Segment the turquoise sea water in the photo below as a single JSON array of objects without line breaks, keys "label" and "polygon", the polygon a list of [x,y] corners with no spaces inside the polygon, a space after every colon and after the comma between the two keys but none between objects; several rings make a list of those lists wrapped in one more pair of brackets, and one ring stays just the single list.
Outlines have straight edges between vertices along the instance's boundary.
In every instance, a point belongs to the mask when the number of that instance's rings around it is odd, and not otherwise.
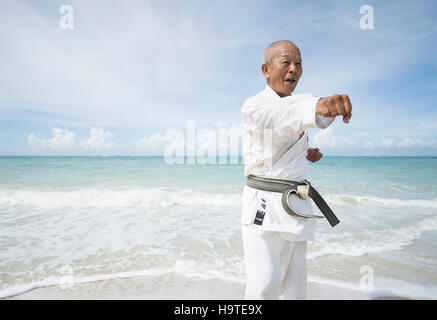
[{"label": "turquoise sea water", "polygon": [[[74,277],[91,281],[103,277],[118,277],[123,271],[149,274],[170,272],[244,280],[244,268],[240,229],[241,196],[245,181],[241,159],[232,159],[237,164],[188,164],[168,165],[162,157],[0,157],[0,296],[7,296],[45,285],[58,285],[67,272]],[[437,157],[325,157],[320,161],[309,166],[308,178],[322,195],[342,222],[332,229],[326,221],[320,221],[316,241],[308,244],[308,267],[312,281],[333,281],[339,285],[362,289],[363,266],[370,266],[374,277],[373,290],[369,290],[369,295],[390,294],[421,298],[437,298]]]}]

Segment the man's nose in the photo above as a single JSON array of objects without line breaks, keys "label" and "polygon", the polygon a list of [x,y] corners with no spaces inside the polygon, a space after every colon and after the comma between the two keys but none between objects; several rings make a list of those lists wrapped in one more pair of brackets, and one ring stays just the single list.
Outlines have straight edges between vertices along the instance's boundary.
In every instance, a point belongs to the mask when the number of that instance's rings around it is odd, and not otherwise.
[{"label": "man's nose", "polygon": [[294,63],[290,63],[288,72],[291,73],[295,73],[297,69],[295,64]]}]

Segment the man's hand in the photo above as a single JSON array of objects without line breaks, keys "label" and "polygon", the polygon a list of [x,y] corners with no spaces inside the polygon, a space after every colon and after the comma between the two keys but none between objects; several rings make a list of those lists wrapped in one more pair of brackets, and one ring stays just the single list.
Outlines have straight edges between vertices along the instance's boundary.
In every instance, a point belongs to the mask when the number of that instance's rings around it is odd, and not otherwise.
[{"label": "man's hand", "polygon": [[319,148],[309,148],[307,154],[307,159],[312,162],[316,162],[318,161],[322,158],[323,154],[319,152]]},{"label": "man's hand", "polygon": [[316,111],[317,114],[326,117],[334,117],[342,115],[344,123],[349,123],[351,116],[352,106],[348,96],[344,94],[342,95],[337,94],[329,97],[322,98],[317,102]]}]

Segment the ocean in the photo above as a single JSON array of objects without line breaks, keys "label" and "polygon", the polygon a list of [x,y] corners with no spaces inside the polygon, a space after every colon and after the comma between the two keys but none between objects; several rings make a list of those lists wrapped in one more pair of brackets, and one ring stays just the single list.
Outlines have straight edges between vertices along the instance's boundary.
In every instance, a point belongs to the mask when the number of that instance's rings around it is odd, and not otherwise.
[{"label": "ocean", "polygon": [[[0,298],[9,297],[37,288],[56,285],[67,287],[70,283],[174,273],[211,279],[221,278],[244,282],[245,276],[240,224],[241,198],[245,180],[241,158],[231,164],[167,164],[162,157],[16,157],[0,156]],[[319,220],[316,241],[308,243],[308,280],[367,292],[370,297],[391,295],[420,299],[437,299],[437,157],[326,157],[309,165],[308,179],[325,199],[342,222],[333,229],[325,219]]]}]

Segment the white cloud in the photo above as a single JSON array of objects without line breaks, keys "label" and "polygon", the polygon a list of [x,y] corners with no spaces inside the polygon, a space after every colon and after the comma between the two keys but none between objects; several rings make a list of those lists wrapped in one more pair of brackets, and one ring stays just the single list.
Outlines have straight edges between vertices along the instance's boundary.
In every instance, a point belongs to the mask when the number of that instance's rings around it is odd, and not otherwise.
[{"label": "white cloud", "polygon": [[30,148],[34,149],[54,151],[63,151],[72,152],[80,150],[108,150],[113,149],[117,145],[111,141],[113,136],[110,132],[103,129],[93,128],[90,131],[90,136],[85,140],[81,142],[75,142],[76,133],[67,129],[54,128],[51,130],[54,136],[50,139],[40,139],[32,133],[28,136],[28,143]]},{"label": "white cloud", "polygon": [[312,142],[316,147],[323,148],[332,148],[336,147],[336,139],[334,136],[334,128],[331,126],[325,129],[321,130],[319,130],[314,136]]},{"label": "white cloud", "polygon": [[213,124],[218,128],[225,128],[229,126],[229,122],[227,121],[215,121]]},{"label": "white cloud", "polygon": [[[21,111],[19,118],[43,123],[58,127],[127,127],[131,130],[147,128],[153,132],[164,132],[167,127],[178,127],[188,118],[212,123],[218,119],[226,120],[214,124],[219,128],[225,128],[229,122],[236,121],[242,101],[263,88],[264,80],[259,68],[264,46],[280,37],[289,37],[301,48],[305,69],[297,91],[310,92],[316,96],[338,92],[349,94],[355,111],[349,131],[342,136],[340,127],[318,131],[314,141],[322,147],[341,150],[385,148],[389,151],[397,148],[434,147],[435,143],[419,139],[433,136],[437,128],[428,112],[421,112],[422,101],[415,102],[415,114],[399,111],[399,101],[414,96],[414,91],[401,94],[378,90],[378,80],[410,79],[412,86],[424,81],[416,69],[417,65],[428,65],[433,56],[428,49],[434,42],[437,28],[426,5],[402,1],[396,4],[380,3],[374,8],[378,19],[372,32],[359,29],[359,6],[347,1],[327,5],[321,1],[308,3],[293,1],[271,5],[271,10],[265,11],[265,3],[257,1],[248,7],[244,2],[226,1],[162,2],[130,1],[128,6],[114,1],[72,1],[76,20],[74,31],[59,30],[58,24],[60,3],[56,0],[37,8],[32,2],[0,1],[0,24],[2,47],[0,59],[9,63],[0,64],[0,117],[8,113]],[[112,137],[103,131],[94,131],[85,141],[77,142],[64,131],[47,140],[39,139],[33,134],[28,137],[30,147],[51,150],[116,150],[124,153],[140,150],[144,153],[161,153],[169,144],[161,133],[115,146],[111,144]],[[416,141],[405,140],[405,129],[412,121],[417,124],[414,131],[407,134]],[[217,150],[224,150],[224,142],[217,137]],[[370,139],[359,139],[359,133],[371,133]],[[430,81],[429,89],[435,88],[437,83]],[[412,108],[407,100],[402,108]],[[421,114],[425,115],[422,122],[418,120]],[[53,117],[63,121],[52,122]],[[246,18],[241,20],[242,9]],[[184,140],[177,140],[179,147]],[[380,139],[388,136],[397,138]]]},{"label": "white cloud", "polygon": [[[2,47],[0,59],[9,63],[0,65],[0,95],[7,101],[23,101],[26,109],[81,118],[84,122],[96,118],[103,126],[108,124],[143,127],[145,123],[168,123],[171,117],[185,116],[189,110],[194,113],[195,106],[204,103],[197,100],[205,95],[227,98],[232,94],[227,91],[217,92],[216,88],[206,93],[204,87],[219,88],[229,83],[231,70],[223,67],[229,55],[228,48],[242,45],[227,37],[223,37],[225,31],[229,33],[236,31],[229,23],[219,28],[215,22],[219,21],[214,12],[215,4],[208,2],[202,3],[202,9],[190,4],[178,5],[151,4],[139,0],[130,2],[128,6],[115,2],[100,1],[92,2],[72,2],[76,17],[75,29],[70,31],[60,30],[56,21],[59,17],[54,15],[61,7],[53,3],[46,6],[45,10],[35,10],[34,6],[25,3],[9,2],[0,11],[0,28],[9,32],[2,32]],[[7,104],[0,104],[1,111],[11,107]],[[245,36],[249,39],[260,41],[258,37]]]},{"label": "white cloud", "polygon": [[138,139],[133,142],[133,151],[139,152],[145,155],[162,155],[166,147],[168,147],[172,141],[176,144],[176,148],[184,148],[184,141],[182,136],[182,138],[178,135],[173,135],[171,131],[167,131],[164,135],[158,132],[150,136],[144,137]]},{"label": "white cloud", "polygon": [[86,149],[93,149],[98,150],[105,149],[109,149],[114,148],[115,144],[109,140],[112,140],[113,134],[108,131],[106,131],[103,129],[92,128],[90,132],[90,135],[88,139],[80,143],[80,146]]},{"label": "white cloud", "polygon": [[[30,5],[12,1],[0,13],[0,27],[9,31],[2,34],[3,49],[0,53],[0,58],[9,63],[0,67],[0,94],[8,100],[29,101],[26,107],[45,112],[62,114],[116,123],[137,124],[146,119],[159,119],[164,122],[168,115],[164,110],[172,110],[180,115],[185,113],[171,109],[181,101],[177,99],[183,95],[184,110],[193,107],[192,96],[229,96],[229,90],[216,90],[228,87],[242,79],[252,78],[255,73],[262,82],[259,66],[260,58],[252,68],[254,60],[247,51],[249,46],[259,51],[256,56],[261,57],[263,46],[274,39],[275,29],[283,26],[266,24],[267,28],[257,32],[249,22],[241,24],[241,20],[231,13],[223,20],[217,12],[227,12],[227,6],[239,6],[232,3],[225,3],[221,6],[208,2],[202,4],[201,8],[194,4],[175,5],[157,4],[152,5],[142,1],[130,1],[129,7],[112,1],[72,2],[78,20],[71,32],[60,30],[54,20],[52,4],[47,6],[50,11],[36,10]],[[290,29],[290,36],[296,37],[301,45],[306,62],[303,82],[298,89],[313,91],[341,89],[347,85],[367,83],[375,78],[391,74],[408,57],[407,50],[393,50],[386,39],[375,38],[379,46],[364,40],[366,34],[360,31],[350,34],[350,27],[342,20],[359,22],[358,10],[349,5],[339,13],[342,6],[332,5],[326,10],[317,5],[290,4],[295,9],[292,13],[274,9],[279,21],[291,14],[296,21]],[[241,55],[248,56],[251,68],[243,77],[236,70],[235,65],[241,66]],[[247,13],[249,18],[264,14],[262,5],[256,4]],[[339,36],[356,39],[353,46],[347,41],[337,42],[337,50],[331,50],[331,45]],[[332,29],[328,39],[318,36],[318,32]],[[405,40],[395,44],[412,48]],[[311,47],[317,38],[317,50],[306,49]]]},{"label": "white cloud", "polygon": [[424,142],[420,139],[406,138],[396,144],[400,147],[410,147],[421,144]]},{"label": "white cloud", "polygon": [[[39,139],[34,133],[28,134],[28,144],[31,149],[52,153],[60,152],[72,154],[77,154],[101,152],[120,155],[130,154],[145,155],[157,155],[182,156],[186,154],[190,145],[194,147],[189,150],[194,150],[196,157],[213,156],[235,156],[239,154],[241,149],[241,131],[239,127],[234,126],[209,129],[205,128],[194,131],[194,138],[188,138],[185,131],[178,129],[169,129],[163,134],[159,132],[119,145],[113,141],[114,134],[102,128],[92,128],[87,138],[82,141],[76,141],[76,132],[67,129],[53,128],[52,132],[53,136],[48,139]],[[360,153],[365,153],[372,150],[376,152],[386,152],[384,150],[392,152],[413,151],[418,148],[437,148],[437,140],[407,137],[403,138],[392,138],[373,139],[369,137],[337,137],[333,127],[329,127],[323,130],[319,130],[312,138],[311,145],[329,153],[341,153],[347,150]]]},{"label": "white cloud", "polygon": [[395,143],[394,139],[390,138],[388,139],[381,139],[380,142],[381,145],[386,148],[390,148],[394,146],[395,144]]},{"label": "white cloud", "polygon": [[140,147],[149,147],[157,145],[155,144],[160,144],[166,141],[165,137],[158,132],[159,133],[156,133],[151,136],[141,138],[136,141],[136,145]]},{"label": "white cloud", "polygon": [[369,141],[367,142],[365,142],[363,146],[363,148],[369,149],[373,149],[378,145],[375,142]]},{"label": "white cloud", "polygon": [[411,147],[437,147],[437,140],[431,140],[425,141],[422,139],[415,138],[411,138],[407,137],[409,138],[405,138],[397,143],[397,146],[400,147],[408,148]]},{"label": "white cloud", "polygon": [[238,156],[239,152],[239,147],[241,143],[241,133],[240,128],[232,124],[230,127],[225,127],[225,123],[215,123],[216,127],[212,129],[206,128],[199,129],[194,131],[194,135],[192,139],[187,137],[186,133],[178,129],[173,129],[167,130],[165,134],[157,133],[134,141],[133,145],[137,153],[140,149],[142,154],[155,155],[161,155],[165,153],[171,153],[176,151],[181,152],[189,152],[188,149],[193,150],[196,157],[203,157],[219,155],[220,156]]},{"label": "white cloud", "polygon": [[65,130],[57,128],[52,128],[53,137],[50,139],[38,139],[32,132],[28,137],[28,142],[30,147],[38,149],[47,149],[56,151],[69,149],[75,145],[75,133],[66,129]]},{"label": "white cloud", "polygon": [[342,143],[342,145],[348,148],[353,148],[359,146],[361,144],[354,139],[346,137],[344,137]]},{"label": "white cloud", "polygon": [[371,150],[381,152],[394,152],[411,151],[416,149],[425,147],[428,148],[437,148],[437,140],[420,138],[404,137],[399,137],[375,138],[374,136],[367,134],[365,136],[359,135],[348,137],[342,137],[339,133],[335,132],[333,127],[328,127],[327,129],[319,130],[314,136],[310,145],[317,147],[330,149],[330,152],[342,152],[347,150],[352,151],[359,151],[359,153],[371,151]]}]

